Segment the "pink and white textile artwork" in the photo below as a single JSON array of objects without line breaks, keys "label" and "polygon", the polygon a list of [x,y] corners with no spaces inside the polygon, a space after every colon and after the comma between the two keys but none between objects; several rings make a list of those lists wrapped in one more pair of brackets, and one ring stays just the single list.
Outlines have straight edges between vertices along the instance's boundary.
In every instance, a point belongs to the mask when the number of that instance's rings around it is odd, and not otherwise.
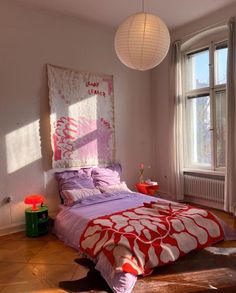
[{"label": "pink and white textile artwork", "polygon": [[113,76],[109,75],[81,72],[70,69],[47,65],[49,89],[49,96],[51,112],[50,116],[51,128],[51,137],[53,152],[53,167],[57,168],[76,167],[74,166],[82,167],[98,165],[102,166],[114,162],[115,152],[114,123],[114,107],[113,84]]}]

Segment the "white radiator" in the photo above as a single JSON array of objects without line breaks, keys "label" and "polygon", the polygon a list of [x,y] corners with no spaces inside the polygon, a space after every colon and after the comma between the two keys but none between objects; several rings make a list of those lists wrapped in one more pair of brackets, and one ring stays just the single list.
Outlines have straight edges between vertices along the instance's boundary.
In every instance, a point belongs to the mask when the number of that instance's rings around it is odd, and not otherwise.
[{"label": "white radiator", "polygon": [[212,201],[218,203],[223,203],[224,201],[224,180],[215,179],[199,177],[191,175],[186,175],[185,173],[184,178],[184,194],[188,197],[209,201]]}]

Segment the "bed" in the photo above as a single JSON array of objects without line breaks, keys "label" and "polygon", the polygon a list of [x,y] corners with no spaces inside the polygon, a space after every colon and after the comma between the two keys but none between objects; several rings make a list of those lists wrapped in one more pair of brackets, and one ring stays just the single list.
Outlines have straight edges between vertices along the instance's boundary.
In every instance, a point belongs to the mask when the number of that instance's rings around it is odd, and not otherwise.
[{"label": "bed", "polygon": [[225,239],[235,239],[234,233],[223,222],[210,212],[187,205],[158,198],[131,191],[124,182],[120,182],[121,165],[115,164],[106,168],[88,168],[77,170],[70,170],[56,173],[62,203],[54,223],[54,233],[69,246],[73,247],[94,261],[97,269],[106,281],[113,292],[131,292],[139,275],[144,276],[150,274],[155,267],[166,265],[175,261],[184,255],[194,250],[199,250]]}]

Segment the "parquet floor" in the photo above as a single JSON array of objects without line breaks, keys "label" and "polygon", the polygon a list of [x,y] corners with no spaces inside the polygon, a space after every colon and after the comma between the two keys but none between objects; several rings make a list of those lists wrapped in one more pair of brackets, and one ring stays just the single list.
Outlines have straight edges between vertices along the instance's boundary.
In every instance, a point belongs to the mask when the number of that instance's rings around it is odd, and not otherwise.
[{"label": "parquet floor", "polygon": [[[18,233],[0,237],[0,293],[42,293],[46,292],[50,293],[69,292],[73,292],[62,290],[59,286],[59,281],[64,281],[77,280],[85,277],[88,272],[88,268],[78,264],[74,260],[80,257],[77,251],[65,245],[51,234],[35,238],[26,237],[24,232]],[[175,282],[175,285],[182,281],[182,284],[190,283],[194,273],[185,272],[184,274],[173,274],[168,276],[168,274],[162,274],[158,279],[158,274],[155,276],[150,276],[146,283],[145,278],[138,281],[133,292],[176,292],[180,293],[191,292],[199,292],[205,288],[200,286],[189,290],[189,286],[173,286],[165,286],[166,283]],[[197,277],[202,280],[207,280],[207,278],[220,278],[229,272],[223,267],[209,273],[201,271]],[[233,228],[233,217],[223,212],[216,211],[216,214],[224,220]],[[230,247],[236,247],[236,241],[230,241],[226,242],[222,242],[217,246]],[[236,271],[231,271],[230,273],[236,278]],[[82,291],[85,292],[105,292],[93,290],[94,291]]]}]

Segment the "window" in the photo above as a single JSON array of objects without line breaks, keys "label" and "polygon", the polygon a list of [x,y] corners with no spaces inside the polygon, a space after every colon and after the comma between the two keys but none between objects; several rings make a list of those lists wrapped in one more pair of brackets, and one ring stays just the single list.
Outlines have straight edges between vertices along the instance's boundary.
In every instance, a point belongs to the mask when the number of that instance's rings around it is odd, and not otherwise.
[{"label": "window", "polygon": [[184,70],[185,108],[185,167],[199,169],[219,170],[225,167],[225,148],[226,126],[226,89],[227,67],[227,42],[215,43],[195,51],[185,53],[184,58]]}]

